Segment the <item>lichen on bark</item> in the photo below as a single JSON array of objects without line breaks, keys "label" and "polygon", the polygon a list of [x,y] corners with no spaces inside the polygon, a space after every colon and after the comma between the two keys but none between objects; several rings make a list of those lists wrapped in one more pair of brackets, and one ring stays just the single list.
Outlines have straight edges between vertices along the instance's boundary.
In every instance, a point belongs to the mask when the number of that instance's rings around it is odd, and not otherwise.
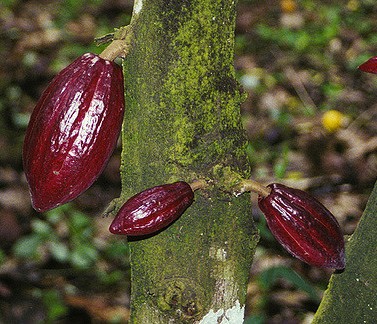
[{"label": "lichen on bark", "polygon": [[377,204],[377,183],[376,183],[365,210],[361,219],[355,231],[346,243],[346,267],[344,273],[336,273],[331,277],[329,285],[325,293],[319,308],[314,317],[313,322],[315,324],[350,323],[375,323],[377,316],[377,251],[376,247],[377,243],[377,220],[376,216]]},{"label": "lichen on bark", "polygon": [[123,148],[121,169],[122,177],[121,201],[148,187],[178,180],[190,181],[196,178],[210,179],[210,187],[197,193],[195,201],[182,217],[165,230],[148,239],[130,241],[132,282],[131,311],[131,321],[137,323],[196,322],[211,309],[225,309],[233,307],[236,301],[245,304],[248,273],[258,236],[250,216],[251,210],[247,196],[236,198],[223,190],[221,179],[216,178],[220,168],[231,169],[234,174],[246,177],[249,171],[244,149],[245,145],[239,108],[243,96],[235,79],[233,60],[235,2],[207,0],[185,1],[144,0],[133,29],[133,45],[124,65],[126,96],[126,110],[122,133]]}]

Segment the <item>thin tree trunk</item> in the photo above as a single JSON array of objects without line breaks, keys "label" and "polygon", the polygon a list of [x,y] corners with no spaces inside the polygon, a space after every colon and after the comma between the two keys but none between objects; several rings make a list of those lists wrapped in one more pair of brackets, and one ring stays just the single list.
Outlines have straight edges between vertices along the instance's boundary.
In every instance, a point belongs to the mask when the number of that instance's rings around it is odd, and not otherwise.
[{"label": "thin tree trunk", "polygon": [[251,208],[247,194],[236,198],[228,189],[242,177],[246,177],[249,171],[245,151],[245,140],[241,124],[239,107],[243,97],[234,75],[233,56],[235,17],[235,0],[145,0],[135,2],[134,14],[132,26],[133,40],[132,48],[125,61],[126,111],[122,137],[123,142],[122,161],[122,192],[120,202],[149,187],[181,180],[189,182],[199,178],[208,180],[209,188],[195,192],[195,202],[180,219],[159,234],[143,240],[131,241],[131,323],[215,323],[221,319],[226,323],[242,323],[249,271],[258,237],[251,218]]}]

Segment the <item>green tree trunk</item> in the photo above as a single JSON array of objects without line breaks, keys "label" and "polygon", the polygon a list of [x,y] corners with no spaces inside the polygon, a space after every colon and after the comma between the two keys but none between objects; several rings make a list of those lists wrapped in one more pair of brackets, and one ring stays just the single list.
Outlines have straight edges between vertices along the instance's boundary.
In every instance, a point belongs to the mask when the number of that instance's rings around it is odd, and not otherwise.
[{"label": "green tree trunk", "polygon": [[340,274],[334,274],[313,321],[313,324],[354,323],[376,323],[377,317],[377,219],[376,215],[377,207],[377,182],[376,184],[357,228],[346,244],[346,268],[344,272]]},{"label": "green tree trunk", "polygon": [[189,182],[199,178],[209,180],[209,188],[195,192],[195,202],[178,221],[162,232],[147,239],[130,241],[131,263],[131,323],[137,323],[215,323],[222,318],[224,323],[242,323],[249,271],[258,237],[251,218],[251,207],[247,194],[236,198],[227,190],[240,176],[247,177],[249,170],[245,150],[245,140],[241,124],[239,107],[243,97],[236,81],[233,67],[235,15],[235,0],[144,0],[135,2],[134,15],[132,24],[133,45],[124,63],[126,103],[125,121],[122,133],[123,146],[121,171],[122,175],[122,188],[121,201],[149,187],[181,180]]}]

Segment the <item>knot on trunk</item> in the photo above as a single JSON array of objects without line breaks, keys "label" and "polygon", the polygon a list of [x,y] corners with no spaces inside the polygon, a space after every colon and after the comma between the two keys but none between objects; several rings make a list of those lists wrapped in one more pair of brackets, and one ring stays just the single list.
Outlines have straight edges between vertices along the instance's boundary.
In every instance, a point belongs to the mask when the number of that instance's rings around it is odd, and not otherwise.
[{"label": "knot on trunk", "polygon": [[195,287],[191,280],[186,278],[173,278],[171,279],[167,279],[161,283],[157,293],[157,305],[161,312],[164,312],[174,316],[181,321],[189,321],[198,317],[201,315],[203,308],[200,301],[204,300],[201,292],[198,295],[198,287]]}]

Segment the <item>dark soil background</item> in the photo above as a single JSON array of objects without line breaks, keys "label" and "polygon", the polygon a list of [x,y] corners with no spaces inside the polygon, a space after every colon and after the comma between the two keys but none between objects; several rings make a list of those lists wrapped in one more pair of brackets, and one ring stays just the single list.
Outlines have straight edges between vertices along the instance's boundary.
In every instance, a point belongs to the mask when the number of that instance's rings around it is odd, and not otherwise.
[{"label": "dark soil background", "polygon": [[[120,148],[117,149],[105,171],[92,187],[73,202],[44,214],[39,214],[32,210],[21,160],[21,151],[24,134],[30,115],[41,93],[55,74],[84,52],[101,52],[93,43],[94,38],[112,32],[113,28],[129,24],[133,1],[123,0],[16,1],[8,0],[0,3],[0,320],[4,323],[125,323],[129,315],[129,273],[127,241],[112,237],[107,230],[110,220],[102,218],[102,211],[120,191],[119,166]],[[252,168],[252,177],[264,183],[278,181],[311,192],[333,212],[346,235],[353,234],[377,176],[377,76],[358,71],[356,67],[372,56],[377,55],[377,7],[372,0],[328,1],[262,0],[239,1],[236,28],[236,47],[235,66],[238,79],[248,96],[241,109],[249,141],[248,154]],[[311,267],[291,257],[279,246],[271,235],[260,212],[255,207],[254,214],[262,235],[251,271],[247,312],[249,323],[310,323],[332,271]]]}]

